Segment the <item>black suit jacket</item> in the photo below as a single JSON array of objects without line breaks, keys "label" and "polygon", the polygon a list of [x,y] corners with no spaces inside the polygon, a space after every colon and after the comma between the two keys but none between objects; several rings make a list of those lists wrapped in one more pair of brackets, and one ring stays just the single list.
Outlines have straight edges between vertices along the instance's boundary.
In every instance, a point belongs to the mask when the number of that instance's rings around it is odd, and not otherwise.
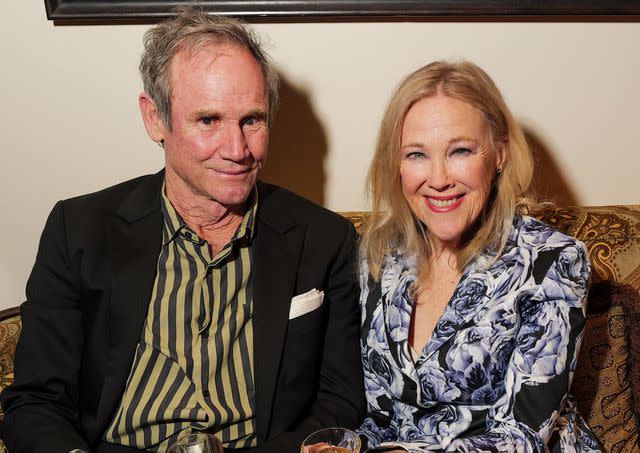
[{"label": "black suit jacket", "polygon": [[[34,268],[27,284],[27,300],[21,308],[23,330],[15,356],[15,383],[0,396],[5,413],[4,438],[10,452],[65,453],[77,447],[102,452],[101,439],[121,399],[150,301],[162,235],[161,190],[164,172],[138,178],[98,192],[57,203],[51,213],[43,232]],[[255,397],[259,451],[297,452],[302,439],[311,431],[330,426],[355,426],[361,421],[364,405],[359,348],[359,315],[354,265],[356,234],[350,222],[283,189],[258,182],[259,204],[253,249]],[[326,293],[321,308],[289,321],[290,298],[315,288]]]}]

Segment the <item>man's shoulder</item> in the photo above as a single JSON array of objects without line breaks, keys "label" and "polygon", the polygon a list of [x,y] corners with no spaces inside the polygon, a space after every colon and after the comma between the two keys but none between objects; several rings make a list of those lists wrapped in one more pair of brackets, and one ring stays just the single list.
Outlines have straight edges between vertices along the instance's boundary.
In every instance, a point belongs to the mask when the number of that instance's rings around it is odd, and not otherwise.
[{"label": "man's shoulder", "polygon": [[349,220],[335,212],[328,209],[310,200],[279,186],[259,181],[258,185],[260,209],[267,211],[272,215],[290,218],[298,223],[316,224],[319,223],[323,225],[332,226],[343,228],[353,225]]},{"label": "man's shoulder", "polygon": [[102,211],[115,210],[121,205],[124,200],[137,190],[150,183],[160,189],[164,172],[158,172],[160,173],[139,176],[113,185],[91,193],[81,195],[66,199],[62,201],[66,209],[98,209]]}]

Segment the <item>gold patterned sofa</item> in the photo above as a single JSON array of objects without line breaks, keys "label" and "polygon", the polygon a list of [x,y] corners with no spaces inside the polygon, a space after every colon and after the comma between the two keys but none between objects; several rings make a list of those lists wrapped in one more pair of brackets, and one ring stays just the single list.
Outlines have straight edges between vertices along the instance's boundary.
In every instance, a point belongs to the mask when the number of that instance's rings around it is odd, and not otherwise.
[{"label": "gold patterned sofa", "polygon": [[[586,244],[592,264],[593,272],[587,308],[587,320],[582,347],[572,387],[582,413],[607,452],[640,452],[638,421],[640,417],[640,205],[630,206],[580,207],[535,212],[535,216],[560,230],[578,238]],[[0,391],[13,381],[13,355],[21,327],[18,308],[0,311]],[[360,232],[366,219],[367,212],[344,212],[344,216],[352,221]],[[0,453],[6,451],[0,441]]]}]

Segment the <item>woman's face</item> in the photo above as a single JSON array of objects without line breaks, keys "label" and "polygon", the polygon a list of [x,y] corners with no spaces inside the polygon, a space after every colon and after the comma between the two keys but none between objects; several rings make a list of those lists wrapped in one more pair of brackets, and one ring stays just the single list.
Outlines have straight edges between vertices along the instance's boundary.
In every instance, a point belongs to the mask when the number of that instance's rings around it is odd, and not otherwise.
[{"label": "woman's face", "polygon": [[504,159],[504,146],[495,149],[491,141],[491,131],[483,115],[478,109],[463,101],[442,95],[438,95],[417,101],[407,113],[402,127],[400,157],[400,175],[404,196],[413,212],[422,222],[440,247],[456,250],[464,233],[476,220],[487,202],[496,170],[501,167]]}]

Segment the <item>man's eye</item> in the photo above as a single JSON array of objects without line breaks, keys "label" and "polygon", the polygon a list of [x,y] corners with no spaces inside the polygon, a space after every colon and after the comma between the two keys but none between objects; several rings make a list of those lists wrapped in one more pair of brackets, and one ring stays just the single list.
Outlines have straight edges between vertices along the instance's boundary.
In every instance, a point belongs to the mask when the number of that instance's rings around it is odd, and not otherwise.
[{"label": "man's eye", "polygon": [[215,124],[218,119],[217,117],[213,116],[206,116],[200,118],[199,121],[203,126],[205,126],[209,127]]},{"label": "man's eye", "polygon": [[263,119],[259,117],[252,116],[246,118],[242,120],[242,128],[249,133],[254,133],[261,129],[264,123]]}]

